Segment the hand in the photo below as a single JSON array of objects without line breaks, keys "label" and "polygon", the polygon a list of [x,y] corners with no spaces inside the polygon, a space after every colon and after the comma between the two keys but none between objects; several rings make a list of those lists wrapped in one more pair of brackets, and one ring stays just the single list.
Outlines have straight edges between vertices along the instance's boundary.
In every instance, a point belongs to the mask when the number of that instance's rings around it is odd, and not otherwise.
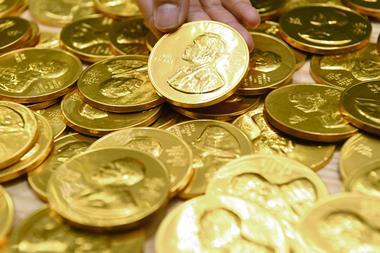
[{"label": "hand", "polygon": [[254,45],[252,38],[246,28],[255,28],[260,22],[260,17],[257,11],[251,4],[249,0],[138,0],[138,3],[147,24],[152,31],[157,35],[175,30],[185,22],[201,20],[214,20],[226,23],[239,31],[246,41],[249,48],[251,51],[253,49]]}]

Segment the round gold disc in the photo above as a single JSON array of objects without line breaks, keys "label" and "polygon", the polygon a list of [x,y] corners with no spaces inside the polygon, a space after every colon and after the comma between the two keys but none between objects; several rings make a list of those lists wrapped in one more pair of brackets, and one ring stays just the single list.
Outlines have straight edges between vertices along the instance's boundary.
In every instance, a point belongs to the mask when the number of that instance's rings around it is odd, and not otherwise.
[{"label": "round gold disc", "polygon": [[56,170],[59,166],[73,157],[86,151],[89,146],[97,139],[88,137],[78,134],[70,134],[57,139],[54,143],[54,148],[47,160],[42,163],[39,167],[28,174],[28,181],[31,187],[42,200],[46,201],[47,199],[46,195],[47,187],[48,182],[51,176]]},{"label": "round gold disc", "polygon": [[336,142],[344,140],[356,133],[357,129],[353,127],[340,115],[339,108],[339,102],[341,94],[340,90],[329,86],[313,84],[294,84],[279,88],[271,92],[265,99],[265,108],[264,113],[270,123],[276,128],[292,136],[311,141],[330,142]]},{"label": "round gold disc", "polygon": [[38,127],[36,118],[32,111],[26,107],[12,102],[0,101],[0,169],[4,169],[15,163],[33,146],[37,139],[38,135]]},{"label": "round gold disc", "polygon": [[342,93],[340,107],[342,115],[352,124],[357,127],[363,130],[379,136],[380,136],[380,81],[372,81],[370,82],[365,82],[357,84],[348,88]]},{"label": "round gold disc", "polygon": [[312,142],[302,141],[298,139],[291,138],[283,133],[279,132],[271,127],[264,117],[263,112],[263,107],[260,107],[245,114],[236,119],[233,124],[244,132],[248,136],[252,143],[254,154],[280,155],[297,161],[316,171],[323,168],[331,159],[335,150],[335,145],[329,145]]},{"label": "round gold disc", "polygon": [[342,91],[351,86],[364,81],[372,81],[380,78],[380,56],[377,50],[377,45],[372,43],[364,48],[356,52],[341,55],[319,56],[314,55],[311,60],[310,71],[311,75],[315,81],[324,84],[341,89]]},{"label": "round gold disc", "polygon": [[341,149],[339,163],[340,174],[343,180],[347,179],[354,171],[361,167],[365,167],[372,161],[380,157],[380,140],[372,135],[367,135],[362,133],[358,133],[345,142]]},{"label": "round gold disc", "polygon": [[252,146],[250,141],[244,133],[230,123],[212,120],[195,120],[179,123],[167,129],[169,131],[175,134],[189,144],[193,152],[193,162],[192,166],[194,170],[194,175],[187,186],[179,195],[181,198],[191,198],[203,194],[207,187],[208,182],[223,165],[232,160],[242,156],[252,154]]},{"label": "round gold disc", "polygon": [[220,196],[204,195],[188,201],[175,209],[166,217],[159,227],[155,240],[155,252],[160,253],[173,253],[220,252],[269,252],[284,253],[289,252],[288,243],[284,235],[284,232],[279,222],[265,209],[252,203],[234,197],[219,195]]},{"label": "round gold disc", "polygon": [[0,188],[0,218],[1,216],[0,223],[0,248],[1,248],[6,239],[6,237],[10,231],[12,227],[14,216],[14,211],[15,213],[13,201],[10,196],[1,185]]},{"label": "round gold disc", "polygon": [[140,221],[152,214],[167,202],[170,186],[168,173],[163,164],[152,156],[142,152],[123,148],[108,148],[84,152],[72,158],[60,166],[51,177],[48,184],[48,199],[52,209],[71,222],[79,226],[94,229],[107,229],[128,228],[135,225]]},{"label": "round gold disc", "polygon": [[26,39],[28,39],[32,32],[32,27],[30,22],[26,20],[19,17],[5,17],[0,19],[0,27],[2,27],[0,34],[0,53],[2,54],[9,51],[22,47]]},{"label": "round gold disc", "polygon": [[81,60],[89,62],[94,62],[109,58],[113,56],[111,44],[109,36],[109,32],[112,26],[115,21],[111,18],[100,16],[94,16],[70,23],[63,27],[60,34],[61,45],[67,50],[78,56]]},{"label": "round gold disc", "polygon": [[0,183],[9,181],[19,177],[34,169],[39,165],[49,156],[50,152],[53,148],[53,132],[51,127],[46,119],[42,116],[35,114],[38,122],[39,135],[38,133],[38,139],[34,146],[16,163],[0,171]]},{"label": "round gold disc", "polygon": [[119,113],[136,112],[153,108],[163,103],[165,100],[158,96],[149,79],[147,66],[148,58],[144,56],[131,55],[119,56],[104,60],[92,65],[83,72],[78,82],[78,88],[83,97],[85,102],[101,110]]},{"label": "round gold disc", "polygon": [[66,126],[63,115],[61,109],[60,103],[57,103],[57,104],[41,110],[37,110],[36,113],[41,115],[45,117],[48,121],[51,127],[52,127],[53,133],[54,138],[56,138],[62,134],[66,128]]},{"label": "round gold disc", "polygon": [[368,43],[372,28],[371,24],[366,18],[355,12],[345,7],[329,5],[308,5],[293,9],[283,14],[280,19],[280,34],[283,39],[291,45],[301,50],[312,53],[321,54],[334,54],[345,53],[357,50],[363,47]]},{"label": "round gold disc", "polygon": [[40,252],[57,252],[64,253],[83,252],[102,253],[100,252],[115,253],[125,252],[132,253],[138,253],[143,252],[144,244],[146,235],[143,230],[138,230],[116,233],[93,233],[73,228],[64,222],[60,216],[51,211],[48,207],[44,207],[29,216],[20,224],[12,235],[10,243],[12,249],[11,253],[21,253]]},{"label": "round gold disc", "polygon": [[115,18],[126,18],[136,16],[140,16],[141,14],[139,7],[137,3],[137,0],[94,0],[96,8],[103,13],[108,16]]},{"label": "round gold disc", "polygon": [[170,179],[170,194],[172,198],[187,185],[193,173],[192,162],[193,160],[192,151],[188,144],[175,135],[167,131],[153,128],[132,128],[118,131],[105,136],[98,140],[90,146],[89,150],[93,150],[101,148],[114,147],[122,147],[130,149],[142,151],[151,155],[162,162],[168,170]]},{"label": "round gold disc", "polygon": [[379,233],[380,223],[379,215],[380,199],[363,195],[350,193],[352,194],[343,194],[332,196],[323,200],[304,217],[299,225],[299,231],[311,249],[310,252],[327,252],[331,253],[354,252],[380,252],[380,237]]},{"label": "round gold disc", "polygon": [[189,108],[196,108],[210,106],[218,103],[224,100],[233,94],[236,90],[240,81],[244,76],[247,70],[249,61],[249,53],[247,45],[243,38],[236,30],[225,24],[213,21],[198,21],[184,24],[176,32],[169,34],[163,36],[157,43],[150,54],[148,66],[149,70],[149,76],[153,85],[159,94],[164,97],[171,103],[177,106]]},{"label": "round gold disc", "polygon": [[23,5],[23,0],[4,0],[0,2],[0,17],[4,17],[14,13]]},{"label": "round gold disc", "polygon": [[164,104],[162,108],[162,111],[159,117],[150,127],[165,129],[177,123],[184,121],[184,119],[185,117],[179,114],[173,110],[171,108],[168,104]]},{"label": "round gold disc", "polygon": [[250,110],[254,109],[259,105],[260,101],[260,97],[249,97],[245,96],[233,95],[224,101],[215,105],[207,107],[201,108],[186,109],[179,107],[172,107],[174,110],[183,115],[193,119],[212,119],[224,121],[230,121]]},{"label": "round gold disc", "polygon": [[372,161],[365,165],[361,167],[359,167],[352,173],[350,175],[344,182],[344,186],[346,191],[354,192],[363,194],[376,197],[380,197],[380,189],[379,185],[380,171],[380,156],[376,161]]},{"label": "round gold disc", "polygon": [[0,56],[0,98],[22,103],[35,103],[55,99],[64,95],[70,91],[82,72],[82,65],[78,58],[71,54],[59,49],[45,49],[27,48],[11,52],[7,54]]},{"label": "round gold disc", "polygon": [[352,9],[364,15],[370,16],[377,19],[378,21],[380,18],[380,2],[376,1],[361,0],[342,0],[344,3],[346,5]]},{"label": "round gold disc", "polygon": [[35,19],[44,24],[50,26],[63,26],[72,22],[79,19],[84,18],[91,15],[95,13],[93,0],[78,0],[74,1],[60,0],[29,0],[29,10],[31,14]]},{"label": "round gold disc", "polygon": [[256,8],[260,15],[262,21],[263,20],[274,19],[280,15],[284,8],[287,1],[285,0],[251,0],[252,5]]},{"label": "round gold disc", "polygon": [[138,55],[148,55],[150,51],[149,50],[146,45],[146,37],[150,30],[144,25],[144,20],[141,18],[130,18],[113,24],[109,34],[111,43],[113,48],[117,54]]},{"label": "round gold disc", "polygon": [[30,109],[36,111],[45,109],[54,105],[58,103],[60,103],[60,99],[56,99],[54,100],[48,100],[43,102],[33,103],[23,104],[26,106]]},{"label": "round gold disc", "polygon": [[265,94],[283,84],[290,82],[296,69],[296,61],[294,53],[286,43],[279,39],[273,36],[261,33],[251,32],[255,45],[254,51],[251,53],[250,64],[247,74],[241,82],[241,85],[238,90],[238,93],[244,95],[256,95]]},{"label": "round gold disc", "polygon": [[35,46],[36,48],[49,49],[59,48],[60,47],[60,43],[59,34],[46,32],[41,32],[40,37],[40,39],[37,45]]},{"label": "round gold disc", "polygon": [[124,114],[112,113],[96,109],[90,105],[83,102],[77,90],[64,97],[61,104],[61,109],[67,125],[77,131],[84,134],[95,136],[102,136],[108,133],[126,128],[141,126],[148,126],[154,122],[160,115],[161,111],[161,107],[157,107],[146,111]]},{"label": "round gold disc", "polygon": [[[252,31],[254,32],[263,33],[274,36],[281,39],[281,37],[279,33],[279,24],[273,21],[266,21],[262,23]],[[300,69],[305,63],[308,57],[308,54],[297,49],[292,47],[293,48],[291,48],[295,56],[296,60],[296,69]]]}]

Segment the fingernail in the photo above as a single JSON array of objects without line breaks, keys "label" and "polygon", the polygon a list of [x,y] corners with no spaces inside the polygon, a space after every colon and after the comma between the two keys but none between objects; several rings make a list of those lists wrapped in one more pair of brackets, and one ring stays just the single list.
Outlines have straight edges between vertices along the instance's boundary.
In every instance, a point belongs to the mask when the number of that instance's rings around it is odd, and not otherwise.
[{"label": "fingernail", "polygon": [[162,30],[173,29],[177,28],[179,24],[178,25],[179,17],[178,19],[179,11],[179,6],[175,4],[170,3],[166,3],[159,6],[154,13],[154,22],[157,29]]}]

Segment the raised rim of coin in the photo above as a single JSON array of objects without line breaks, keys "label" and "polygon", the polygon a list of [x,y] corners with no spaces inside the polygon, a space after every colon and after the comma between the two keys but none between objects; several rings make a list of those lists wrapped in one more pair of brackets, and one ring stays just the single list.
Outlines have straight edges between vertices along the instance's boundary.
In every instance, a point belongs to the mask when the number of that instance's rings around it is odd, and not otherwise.
[{"label": "raised rim of coin", "polygon": [[17,112],[22,118],[26,125],[29,125],[29,131],[30,131],[28,140],[23,147],[19,149],[12,155],[7,159],[1,162],[0,163],[0,171],[15,163],[17,163],[20,159],[24,155],[31,149],[36,142],[38,138],[38,125],[37,120],[34,114],[31,110],[24,106],[13,102],[0,101],[0,106],[6,107]]},{"label": "raised rim of coin", "polygon": [[38,128],[40,132],[37,141],[33,147],[16,163],[0,171],[0,183],[9,181],[21,176],[34,169],[42,163],[49,156],[50,152],[53,148],[53,131],[47,120],[42,115],[35,114],[38,122]]},{"label": "raised rim of coin", "polygon": [[[304,87],[308,86],[316,88],[320,87],[321,88],[335,90],[340,93],[340,90],[336,88],[324,85],[316,84],[292,84],[280,88],[275,90],[268,94],[265,100],[264,115],[270,124],[275,127],[275,128],[288,134],[299,138],[311,141],[325,142],[329,143],[334,142],[338,142],[346,139],[357,133],[357,129],[347,124],[347,129],[343,132],[326,132],[322,133],[309,130],[298,129],[290,127],[289,124],[280,121],[277,116],[280,114],[274,115],[268,110],[270,101],[272,104],[271,108],[274,108],[276,103],[272,97],[278,96],[277,92],[278,93],[282,92],[285,90],[290,89],[294,87]],[[339,109],[339,104],[336,105],[337,112]],[[337,99],[338,104],[340,99]],[[350,130],[348,129],[350,126]]]},{"label": "raised rim of coin", "polygon": [[8,211],[9,216],[7,217],[3,217],[2,215],[1,219],[4,221],[5,219],[4,226],[5,227],[0,227],[0,248],[3,246],[1,245],[5,240],[5,238],[10,231],[11,231],[12,225],[14,221],[14,215],[15,209],[14,204],[11,197],[7,191],[0,185],[0,199],[4,199],[5,201],[6,202],[2,202],[1,206],[4,206]]},{"label": "raised rim of coin", "polygon": [[[122,56],[117,56],[110,59],[106,59],[93,64],[83,71],[77,83],[78,89],[84,101],[85,102],[98,109],[116,113],[120,113],[137,112],[150,109],[158,106],[165,102],[163,98],[157,95],[156,94],[156,99],[142,103],[131,103],[128,105],[115,104],[103,102],[96,99],[94,95],[89,94],[91,90],[93,94],[96,92],[100,97],[99,91],[96,89],[94,90],[95,83],[101,80],[93,81],[86,89],[86,84],[84,84],[83,80],[88,73],[99,66],[104,65],[111,61],[122,60],[135,60],[144,61],[148,62],[148,57],[140,55],[124,55]],[[147,72],[146,74],[147,82],[150,82]],[[152,85],[151,90],[155,91]],[[105,80],[113,79],[111,77]]]},{"label": "raised rim of coin", "polygon": [[[369,38],[372,31],[372,27],[368,20],[363,16],[347,7],[338,5],[320,4],[307,4],[309,5],[301,6],[297,7],[290,10],[283,15],[281,17],[279,21],[280,25],[280,34],[283,39],[292,46],[303,51],[304,51],[316,54],[337,54],[351,52],[359,49],[363,47],[369,43]],[[337,46],[333,47],[330,45],[326,47],[319,45],[311,45],[305,42],[298,41],[297,39],[293,38],[286,33],[281,25],[281,21],[286,18],[286,14],[302,9],[315,8],[315,7],[326,8],[330,8],[337,9],[348,12],[352,14],[360,17],[369,24],[369,29],[368,36],[364,39],[356,43],[347,45],[342,47]]]},{"label": "raised rim of coin", "polygon": [[[342,0],[342,1],[345,5],[358,12],[365,15],[370,16],[378,20],[380,20],[380,9],[376,8],[376,6],[372,8],[369,6],[361,5],[357,3],[354,2],[356,1],[348,0]],[[362,1],[362,2],[370,4],[374,2],[376,3],[378,1]]]},{"label": "raised rim of coin", "polygon": [[[140,147],[139,149],[136,147],[132,148],[128,147],[128,138],[132,138],[130,140],[137,137],[137,138],[142,137],[146,139],[156,137],[158,141],[160,139],[164,142],[173,139],[177,142],[176,146],[173,145],[174,149],[170,152],[178,153],[179,148],[182,146],[188,155],[187,160],[182,160],[182,165],[182,170],[185,169],[182,178],[173,182],[170,178],[170,193],[171,197],[172,197],[185,188],[193,174],[193,155],[192,151],[190,147],[184,140],[180,138],[176,135],[168,131],[160,129],[148,127],[137,127],[135,128],[125,129],[114,132],[107,135],[95,141],[88,149],[89,151],[101,148],[110,147],[123,147],[135,150],[144,151],[142,152],[151,153],[147,151]],[[172,164],[174,157],[168,156],[165,160],[159,156],[158,157],[154,156],[159,160],[161,160],[168,170],[169,178],[172,173],[177,179],[178,177],[176,174],[175,169],[181,169],[181,168],[174,168]],[[111,146],[110,142],[115,142]]]},{"label": "raised rim of coin", "polygon": [[[113,18],[131,18],[141,16],[141,14],[140,12],[132,14],[133,15],[127,14],[126,14],[115,11],[109,10],[111,9],[106,7],[108,6],[103,6],[106,4],[102,4],[101,1],[102,0],[94,0],[95,6],[98,10],[108,16],[109,16]],[[136,1],[125,0],[123,1],[115,1],[118,2],[124,2],[124,4],[128,4],[128,2],[134,2]]]},{"label": "raised rim of coin", "polygon": [[[155,45],[150,54],[148,64],[148,70],[149,76],[154,87],[159,95],[165,97],[170,103],[180,107],[191,108],[199,108],[214,105],[226,99],[235,93],[235,91],[239,88],[239,84],[247,72],[249,63],[249,52],[247,44],[241,34],[229,25],[215,21],[195,21],[193,22],[186,23],[173,33],[164,35]],[[236,41],[235,47],[239,44],[239,48],[237,51],[241,52],[242,58],[245,57],[246,59],[239,59],[241,67],[237,69],[241,72],[234,76],[234,83],[228,83],[230,80],[226,80],[227,83],[222,87],[215,90],[212,90],[205,94],[203,93],[187,93],[182,91],[178,91],[174,88],[169,86],[166,82],[160,83],[163,80],[156,80],[164,78],[157,78],[155,73],[153,73],[153,65],[157,58],[157,52],[162,44],[165,44],[169,40],[178,36],[187,31],[195,30],[187,36],[194,37],[193,33],[198,34],[198,37],[204,34],[211,28],[217,28],[218,28],[217,32],[228,31],[230,37],[233,35]],[[195,27],[199,27],[199,29],[195,29]],[[241,43],[237,43],[238,40]]]},{"label": "raised rim of coin", "polygon": [[56,53],[62,56],[69,57],[71,62],[76,65],[70,65],[69,68],[70,70],[74,70],[69,81],[59,89],[49,92],[44,93],[41,95],[37,95],[29,96],[4,94],[0,88],[0,98],[17,102],[22,103],[35,103],[44,102],[47,100],[53,100],[58,98],[66,94],[73,89],[73,86],[78,79],[82,71],[82,64],[80,60],[74,55],[61,49],[49,49],[27,48],[19,49],[0,56],[0,61],[5,58],[13,58],[12,56],[15,54],[19,54],[23,53],[32,52],[38,53],[39,56],[45,53],[45,57],[50,57],[51,53]]},{"label": "raised rim of coin", "polygon": [[[350,95],[358,93],[353,91],[356,90],[364,91],[363,86],[367,86],[372,84],[376,84],[376,88],[373,88],[373,93],[377,94],[377,106],[380,106],[380,81],[371,81],[369,82],[362,82],[352,86],[344,90],[341,96],[340,105],[340,110],[343,116],[353,125],[363,130],[378,136],[380,136],[380,118],[376,119],[376,118],[370,115],[366,116],[364,109],[362,112],[356,107],[357,111],[350,107],[356,102],[355,95]],[[373,121],[378,120],[379,122]]]},{"label": "raised rim of coin", "polygon": [[[169,175],[166,168],[163,163],[149,154],[139,151],[117,147],[105,148],[86,151],[68,160],[58,168],[49,181],[47,189],[47,195],[51,208],[69,222],[78,227],[96,230],[117,230],[125,228],[131,228],[137,225],[162,207],[168,201],[169,189]],[[69,173],[70,167],[75,167],[83,162],[84,157],[89,157],[98,155],[102,153],[110,153],[113,155],[107,159],[115,159],[132,158],[145,166],[149,163],[150,169],[150,177],[154,171],[160,174],[158,175],[164,182],[150,181],[147,186],[144,178],[131,178],[132,183],[123,184],[124,187],[137,188],[144,186],[147,190],[149,187],[153,194],[159,194],[156,202],[149,206],[141,207],[139,213],[134,210],[133,214],[127,212],[126,207],[120,207],[113,212],[104,207],[103,209],[96,206],[90,207],[82,207],[66,202],[69,197],[64,194],[65,190],[58,187],[63,187],[59,183],[62,178],[60,174],[65,174]],[[111,191],[116,189],[113,184],[117,184],[117,182],[100,181],[100,185],[104,184],[109,186]],[[90,182],[87,180],[87,186],[93,184],[92,187],[96,187],[96,182]],[[154,189],[160,185],[163,191],[155,192]],[[111,177],[116,176],[112,173],[103,175]],[[98,214],[90,210],[96,208],[98,208]],[[144,176],[146,175],[148,170],[145,167]],[[71,183],[78,185],[78,182],[71,181]],[[126,192],[120,191],[115,193],[121,193],[126,194]],[[89,170],[89,168],[82,168],[82,170]],[[128,181],[129,177],[122,178]],[[98,189],[92,192],[98,193]],[[144,195],[144,192],[139,193]],[[83,197],[88,195],[86,193]],[[98,176],[102,176],[100,173]],[[65,187],[69,187],[67,184]]]}]

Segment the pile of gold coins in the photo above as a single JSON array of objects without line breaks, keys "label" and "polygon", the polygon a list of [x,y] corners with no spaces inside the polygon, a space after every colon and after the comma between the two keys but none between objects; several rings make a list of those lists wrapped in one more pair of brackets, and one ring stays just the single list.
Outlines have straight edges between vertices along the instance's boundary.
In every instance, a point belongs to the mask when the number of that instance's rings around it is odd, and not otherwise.
[{"label": "pile of gold coins", "polygon": [[[116,252],[143,253],[147,241],[154,237],[155,253],[243,252],[304,253],[380,252],[380,44],[368,43],[373,28],[367,16],[380,19],[380,4],[376,1],[352,0],[291,0],[251,1],[262,17],[262,23],[251,32],[256,48],[250,53],[242,36],[228,25],[214,21],[197,21],[184,24],[176,31],[157,39],[144,24],[136,2],[131,0],[29,0],[29,11],[34,23],[21,17],[28,5],[26,0],[3,0],[0,4],[0,180],[5,187],[0,187],[0,252],[20,253],[43,252]],[[48,204],[13,228],[15,210],[12,199],[5,189],[16,179],[26,181],[36,195]],[[345,193],[330,195],[325,184],[316,172],[326,166],[337,149],[340,149],[339,167]],[[318,84],[292,84],[293,75],[310,58],[310,75]],[[38,24],[61,27],[60,34],[41,32]]]}]

